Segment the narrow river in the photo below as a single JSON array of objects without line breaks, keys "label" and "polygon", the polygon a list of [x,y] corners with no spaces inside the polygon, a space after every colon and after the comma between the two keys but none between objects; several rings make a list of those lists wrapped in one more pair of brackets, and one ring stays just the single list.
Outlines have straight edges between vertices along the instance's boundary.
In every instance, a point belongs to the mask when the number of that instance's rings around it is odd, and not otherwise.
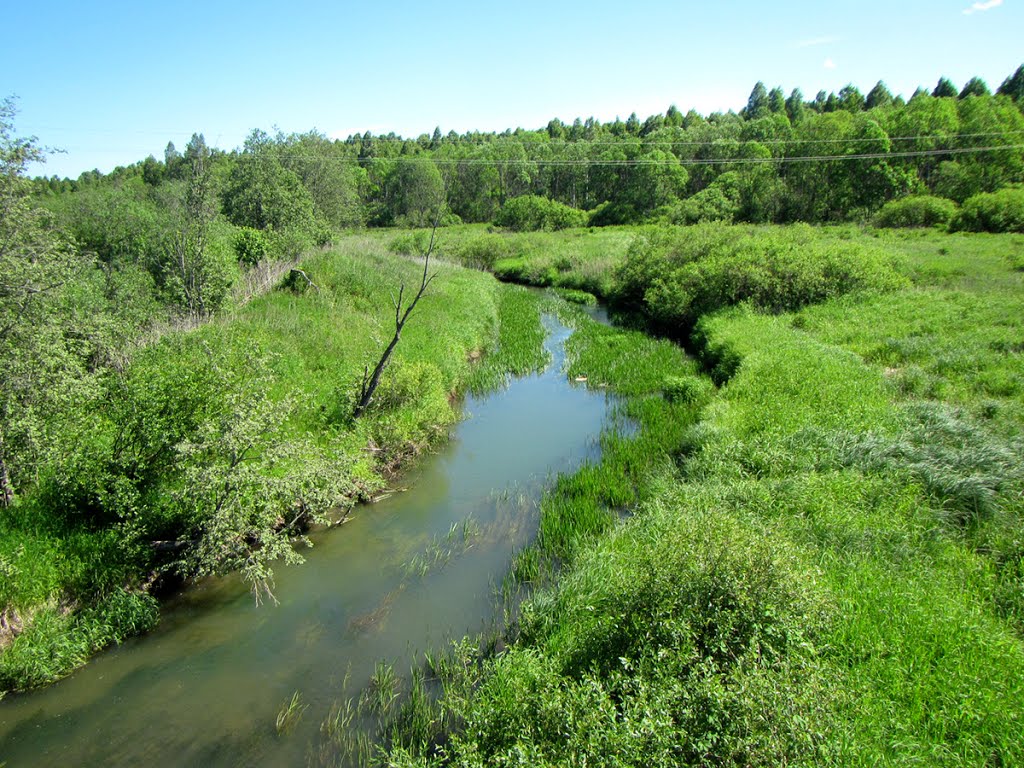
[{"label": "narrow river", "polygon": [[[399,481],[409,489],[356,511],[348,524],[316,536],[305,565],[278,569],[275,592],[280,604],[258,606],[238,578],[210,580],[180,596],[166,610],[157,631],[100,655],[71,677],[47,689],[0,701],[0,766],[289,766],[306,765],[321,723],[335,701],[364,687],[377,661],[393,661],[397,672],[407,671],[414,655],[490,626],[497,616],[495,593],[514,553],[535,535],[538,497],[555,473],[571,470],[598,453],[598,435],[612,417],[612,398],[568,382],[563,370],[566,327],[546,316],[551,363],[543,373],[514,380],[505,390],[464,403],[465,414],[445,448],[422,460]],[[279,709],[297,690],[309,708],[289,735],[279,736],[274,724]]]}]

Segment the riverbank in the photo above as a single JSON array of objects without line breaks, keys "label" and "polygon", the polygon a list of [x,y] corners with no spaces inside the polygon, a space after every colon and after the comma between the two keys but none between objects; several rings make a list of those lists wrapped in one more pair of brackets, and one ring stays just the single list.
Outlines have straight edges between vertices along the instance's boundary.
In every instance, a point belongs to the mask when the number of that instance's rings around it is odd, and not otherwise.
[{"label": "riverbank", "polygon": [[[458,394],[487,387],[512,372],[522,373],[544,364],[538,308],[518,307],[526,293],[502,287],[489,275],[437,262],[437,278],[411,318],[374,404],[363,418],[352,420],[351,410],[364,366],[372,367],[394,329],[392,298],[401,284],[418,284],[422,264],[388,254],[371,239],[355,236],[333,251],[309,257],[302,266],[317,288],[280,289],[190,333],[171,334],[132,353],[123,371],[103,382],[83,411],[89,415],[68,434],[65,453],[43,469],[36,493],[19,500],[0,520],[0,606],[4,606],[0,661],[0,690],[39,686],[65,675],[98,649],[149,629],[159,617],[153,593],[184,580],[238,568],[271,600],[273,560],[298,560],[304,525],[376,495],[396,469],[441,440],[458,416]],[[502,317],[518,318],[517,345],[503,344],[501,358],[487,358],[497,345]]]},{"label": "riverbank", "polygon": [[[540,547],[550,547],[561,569],[557,582],[528,599],[506,651],[479,661],[462,646],[440,670],[446,691],[420,740],[396,738],[390,750],[391,764],[530,765],[542,764],[707,765],[1016,764],[1024,760],[1018,735],[1024,722],[1024,572],[1020,567],[1024,477],[1020,460],[1024,419],[1022,238],[845,229],[731,228],[664,235],[623,251],[602,284],[663,330],[687,342],[702,361],[704,379],[666,368],[658,397],[640,398],[650,434],[666,440],[630,470],[597,465],[558,481],[542,517]],[[614,388],[634,383],[645,336],[614,330],[579,336],[587,363],[570,371]],[[578,288],[588,267],[570,257],[556,284]],[[677,432],[671,409],[692,398],[699,414]],[[531,580],[544,559],[526,555],[515,572]],[[687,256],[694,234],[717,260]],[[539,261],[556,265],[563,256],[553,238]],[[838,289],[806,277],[839,275]],[[567,233],[563,241],[586,240],[587,233]],[[524,275],[537,266],[517,256]],[[741,284],[746,292],[710,289]]]}]

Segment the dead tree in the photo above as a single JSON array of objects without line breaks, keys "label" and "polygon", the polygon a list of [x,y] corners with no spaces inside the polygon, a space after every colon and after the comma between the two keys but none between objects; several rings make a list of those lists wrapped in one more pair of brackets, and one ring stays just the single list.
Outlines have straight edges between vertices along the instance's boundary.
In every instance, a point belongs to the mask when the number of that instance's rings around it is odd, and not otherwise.
[{"label": "dead tree", "polygon": [[390,358],[400,339],[402,331],[410,315],[437,274],[429,274],[429,262],[435,242],[435,238],[440,216],[440,211],[434,221],[428,248],[424,256],[423,271],[419,288],[409,305],[403,311],[404,283],[401,284],[397,300],[392,297],[395,313],[395,329],[393,337],[370,374],[368,366],[364,367],[364,371],[360,389],[359,400],[353,412],[353,418],[359,418],[369,405],[378,386],[380,378],[389,362]]}]

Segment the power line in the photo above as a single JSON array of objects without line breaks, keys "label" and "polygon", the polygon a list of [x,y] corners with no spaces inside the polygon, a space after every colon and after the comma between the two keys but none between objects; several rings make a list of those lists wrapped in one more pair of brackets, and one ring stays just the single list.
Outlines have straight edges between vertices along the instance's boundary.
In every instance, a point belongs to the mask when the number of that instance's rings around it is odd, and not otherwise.
[{"label": "power line", "polygon": [[[641,166],[683,166],[756,164],[763,165],[795,163],[907,158],[988,153],[993,152],[1024,149],[1024,143],[975,147],[820,155],[771,157],[675,158],[668,160],[658,160],[641,157],[629,159],[511,159],[507,160],[486,158],[439,158],[429,155],[402,155],[391,157],[348,157],[334,158],[309,155],[327,163],[354,165],[365,163],[408,162],[452,167],[477,165],[519,167],[574,166],[599,166],[618,167]],[[288,155],[281,159],[288,165]]]}]

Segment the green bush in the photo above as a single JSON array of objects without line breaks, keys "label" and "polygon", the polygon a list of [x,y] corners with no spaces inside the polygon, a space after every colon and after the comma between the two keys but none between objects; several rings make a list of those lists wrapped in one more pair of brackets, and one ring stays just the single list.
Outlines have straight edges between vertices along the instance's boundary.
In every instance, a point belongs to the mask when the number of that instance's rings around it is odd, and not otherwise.
[{"label": "green bush", "polygon": [[995,233],[1008,232],[1024,233],[1024,188],[1017,187],[1003,189],[993,193],[984,193],[968,198],[950,224],[950,231],[991,232]]},{"label": "green bush", "polygon": [[885,204],[874,219],[875,227],[890,228],[930,227],[947,224],[957,212],[957,206],[952,200],[928,195],[914,195],[891,201]]},{"label": "green bush", "polygon": [[854,292],[890,290],[905,284],[889,255],[869,244],[826,238],[807,225],[767,231],[710,224],[685,229],[667,228],[651,230],[637,237],[615,275],[612,298],[625,306],[642,311],[658,324],[674,332],[688,332],[700,316],[728,306],[746,303],[771,312],[789,311]]},{"label": "green bush", "polygon": [[235,234],[233,245],[237,259],[244,264],[251,266],[255,265],[266,258],[269,248],[269,242],[264,232],[250,227],[241,227]]},{"label": "green bush", "polygon": [[741,210],[740,196],[734,174],[726,173],[711,185],[686,200],[681,202],[672,216],[675,223],[689,225],[708,222],[721,222],[730,223],[737,217]]},{"label": "green bush", "polygon": [[494,221],[494,225],[515,231],[561,230],[567,228],[584,226],[587,222],[587,213],[558,202],[538,195],[525,195],[511,199],[502,207]]}]

